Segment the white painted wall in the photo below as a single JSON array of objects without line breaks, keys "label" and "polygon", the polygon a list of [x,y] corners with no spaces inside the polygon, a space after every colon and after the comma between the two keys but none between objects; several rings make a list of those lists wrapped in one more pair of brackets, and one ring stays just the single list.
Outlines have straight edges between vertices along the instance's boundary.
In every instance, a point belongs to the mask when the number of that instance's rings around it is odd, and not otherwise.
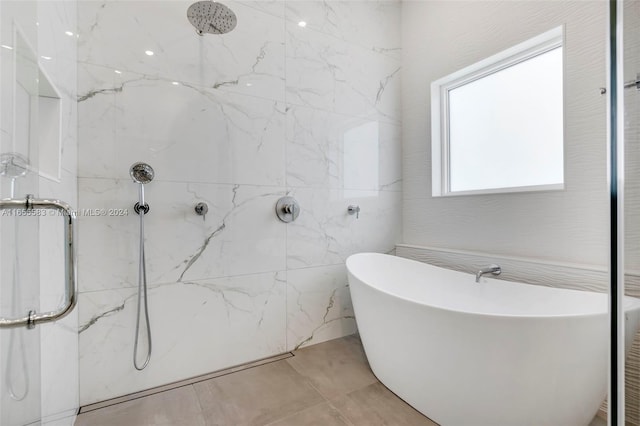
[{"label": "white painted wall", "polygon": [[[523,2],[475,1],[405,1],[403,5],[403,60],[402,83],[403,149],[403,243],[417,245],[606,266],[608,247],[608,206],[606,172],[606,100],[598,89],[606,84],[605,54],[607,3],[578,1]],[[565,24],[565,191],[431,198],[430,82],[553,28]]]}]

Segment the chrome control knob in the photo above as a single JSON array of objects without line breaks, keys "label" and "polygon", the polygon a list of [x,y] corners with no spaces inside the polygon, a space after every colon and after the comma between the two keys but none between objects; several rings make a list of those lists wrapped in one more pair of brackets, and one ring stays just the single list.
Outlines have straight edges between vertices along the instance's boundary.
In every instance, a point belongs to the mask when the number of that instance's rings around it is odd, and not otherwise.
[{"label": "chrome control knob", "polygon": [[286,196],[279,199],[276,205],[276,215],[282,222],[289,223],[297,219],[300,213],[300,207],[297,201],[292,197]]}]

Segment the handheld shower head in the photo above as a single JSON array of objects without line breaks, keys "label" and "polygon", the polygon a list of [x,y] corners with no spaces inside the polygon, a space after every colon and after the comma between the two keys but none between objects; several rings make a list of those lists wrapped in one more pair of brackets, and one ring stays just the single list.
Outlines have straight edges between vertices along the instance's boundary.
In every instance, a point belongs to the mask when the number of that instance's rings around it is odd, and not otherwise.
[{"label": "handheld shower head", "polygon": [[187,17],[191,24],[195,27],[198,34],[202,36],[204,33],[219,34],[224,34],[233,30],[237,24],[237,19],[235,13],[225,5],[209,0],[198,1],[189,7],[187,13]]},{"label": "handheld shower head", "polygon": [[132,179],[135,183],[139,184],[139,202],[134,207],[134,209],[139,215],[141,210],[145,214],[149,212],[149,206],[145,203],[144,194],[144,185],[152,181],[155,174],[153,168],[149,164],[142,162],[135,162],[130,168],[129,172]]},{"label": "handheld shower head", "polygon": [[137,162],[132,165],[129,172],[131,177],[134,182],[141,184],[146,184],[152,181],[154,177],[154,171],[152,167],[148,164],[143,162]]}]

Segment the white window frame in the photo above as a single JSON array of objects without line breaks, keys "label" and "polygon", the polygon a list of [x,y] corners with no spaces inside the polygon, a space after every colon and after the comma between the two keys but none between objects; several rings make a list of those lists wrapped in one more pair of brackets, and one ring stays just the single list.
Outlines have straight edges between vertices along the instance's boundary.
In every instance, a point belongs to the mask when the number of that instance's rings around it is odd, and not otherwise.
[{"label": "white window frame", "polygon": [[451,196],[475,194],[487,194],[513,192],[558,190],[564,189],[564,166],[563,169],[563,183],[513,187],[480,189],[467,191],[450,191],[449,124],[449,91],[552,50],[559,47],[563,47],[563,64],[564,62],[564,29],[562,25],[542,34],[478,62],[446,76],[431,83],[431,118],[432,134],[431,139],[432,161],[432,196]]}]

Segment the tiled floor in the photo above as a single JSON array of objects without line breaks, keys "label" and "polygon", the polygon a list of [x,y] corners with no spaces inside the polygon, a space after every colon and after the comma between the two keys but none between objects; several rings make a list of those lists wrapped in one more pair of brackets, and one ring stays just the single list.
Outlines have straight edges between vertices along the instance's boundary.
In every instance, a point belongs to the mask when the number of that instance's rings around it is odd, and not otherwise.
[{"label": "tiled floor", "polygon": [[[222,426],[259,425],[282,426],[324,426],[343,425],[366,426],[384,425],[399,426],[438,426],[397,397],[379,382],[369,368],[359,338],[354,335],[294,351],[295,356],[198,382],[81,414],[76,421],[75,426]],[[605,426],[606,422],[596,417],[590,426]]]},{"label": "tiled floor", "polygon": [[100,409],[80,414],[75,426],[173,426],[230,425],[317,426],[348,425],[437,425],[404,402],[379,383],[368,367],[359,338],[354,335],[301,349],[295,352],[293,357],[266,364]]}]

